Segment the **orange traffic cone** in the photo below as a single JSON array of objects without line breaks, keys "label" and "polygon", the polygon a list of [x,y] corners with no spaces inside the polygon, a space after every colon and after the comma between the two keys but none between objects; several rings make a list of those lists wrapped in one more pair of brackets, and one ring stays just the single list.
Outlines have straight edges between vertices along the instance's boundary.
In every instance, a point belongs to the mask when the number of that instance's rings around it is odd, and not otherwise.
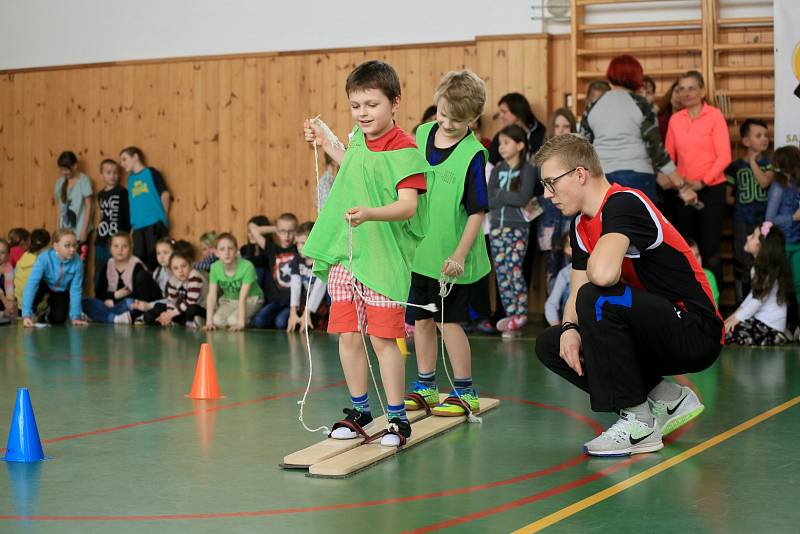
[{"label": "orange traffic cone", "polygon": [[197,399],[210,400],[224,398],[221,394],[216,374],[210,346],[204,342],[201,346],[191,391],[187,396],[192,399]]}]

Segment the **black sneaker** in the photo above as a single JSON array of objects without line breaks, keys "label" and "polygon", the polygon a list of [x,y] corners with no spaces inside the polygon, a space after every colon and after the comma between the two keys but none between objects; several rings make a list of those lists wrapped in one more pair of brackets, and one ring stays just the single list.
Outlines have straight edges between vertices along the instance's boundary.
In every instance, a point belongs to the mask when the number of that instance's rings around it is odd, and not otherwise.
[{"label": "black sneaker", "polygon": [[381,445],[386,446],[391,446],[396,447],[404,445],[412,433],[411,424],[406,420],[405,420],[396,417],[389,420],[389,432],[384,435],[381,439]]},{"label": "black sneaker", "polygon": [[347,415],[344,419],[334,424],[329,437],[335,439],[353,439],[361,436],[366,438],[367,436],[365,429],[372,425],[373,418],[370,412],[362,412],[353,408],[346,408],[342,411]]}]

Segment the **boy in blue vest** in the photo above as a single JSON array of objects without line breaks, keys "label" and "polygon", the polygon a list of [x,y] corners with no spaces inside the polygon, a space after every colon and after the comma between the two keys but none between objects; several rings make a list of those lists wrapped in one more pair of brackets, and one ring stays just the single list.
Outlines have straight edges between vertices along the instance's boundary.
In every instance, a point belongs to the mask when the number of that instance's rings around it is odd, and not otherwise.
[{"label": "boy in blue vest", "polygon": [[164,180],[160,173],[154,168],[145,166],[145,156],[139,148],[133,146],[123,149],[120,153],[121,165],[128,174],[128,186],[130,221],[133,232],[133,247],[134,253],[152,272],[158,265],[155,249],[159,239],[168,235],[168,216],[171,197]]},{"label": "boy in blue vest", "polygon": [[[461,323],[467,322],[471,289],[491,269],[485,241],[480,238],[484,215],[489,210],[485,170],[488,153],[467,125],[481,115],[485,102],[485,86],[483,81],[470,70],[449,72],[441,81],[435,93],[436,120],[419,126],[416,132],[416,143],[433,169],[433,179],[429,181],[428,195],[430,206],[431,222],[424,240],[418,247],[412,271],[412,302],[441,304],[439,279],[443,276],[454,283],[439,312],[434,313],[420,308],[414,308],[415,328],[414,334],[419,378],[411,386],[412,397],[405,400],[406,410],[418,410],[424,408],[419,403],[419,396],[431,407],[434,415],[447,416],[460,416],[480,410],[478,397],[472,381],[470,345]],[[441,330],[454,372],[454,392],[440,405],[436,374],[437,348],[437,327]],[[488,310],[481,310],[482,315],[489,316]]]}]

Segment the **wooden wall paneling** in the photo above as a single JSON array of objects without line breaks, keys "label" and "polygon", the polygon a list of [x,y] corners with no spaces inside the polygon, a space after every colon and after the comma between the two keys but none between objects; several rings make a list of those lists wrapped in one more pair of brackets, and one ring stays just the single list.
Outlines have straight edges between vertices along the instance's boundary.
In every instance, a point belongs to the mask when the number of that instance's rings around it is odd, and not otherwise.
[{"label": "wooden wall paneling", "polygon": [[246,70],[245,59],[237,59],[232,62],[231,91],[234,96],[231,106],[231,121],[233,130],[231,140],[231,157],[230,168],[232,180],[231,187],[231,201],[229,209],[230,218],[219,229],[225,231],[231,231],[241,242],[245,237],[244,230],[246,218],[245,213],[245,194],[247,187],[246,160],[256,155],[248,152],[245,131],[246,97],[245,74]]},{"label": "wooden wall paneling", "polygon": [[266,171],[268,164],[267,160],[269,151],[269,123],[268,116],[270,107],[269,102],[269,59],[261,58],[256,61],[258,96],[256,104],[257,119],[256,140],[258,151],[256,183],[257,195],[255,208],[249,215],[267,215],[266,204],[266,199],[269,186]]},{"label": "wooden wall paneling", "polygon": [[253,58],[248,58],[244,62],[242,103],[243,101],[243,148],[244,154],[241,179],[244,185],[242,204],[240,215],[241,226],[231,228],[240,240],[240,246],[247,243],[246,224],[250,217],[258,213],[258,174],[260,154],[257,131],[258,127],[258,102],[261,98],[259,88],[257,60]]},{"label": "wooden wall paneling", "polygon": [[[196,234],[200,225],[204,228],[208,227],[209,198],[205,174],[207,163],[205,157],[208,151],[204,148],[205,131],[207,119],[206,107],[209,89],[205,80],[211,81],[211,77],[207,76],[206,65],[202,62],[194,62],[192,76],[192,128],[190,142],[190,159],[192,163],[191,168],[183,168],[183,172],[191,171],[191,178],[186,185],[192,184],[194,187],[187,187],[187,191],[193,191],[194,200],[191,212],[170,214],[176,218],[184,216],[187,233],[183,237],[192,240],[196,239]],[[175,189],[175,195],[183,192],[177,183],[177,173],[175,181],[170,187]],[[184,173],[184,179],[189,178]]]},{"label": "wooden wall paneling", "polygon": [[206,116],[205,127],[200,138],[200,146],[203,154],[204,166],[202,170],[206,185],[208,205],[205,214],[207,218],[194,228],[191,241],[196,244],[200,235],[206,231],[215,230],[220,227],[220,196],[229,199],[230,185],[224,181],[220,180],[219,172],[222,167],[219,142],[221,117],[227,114],[227,109],[224,114],[220,103],[223,96],[223,89],[220,84],[223,68],[225,69],[226,89],[230,91],[230,60],[216,61],[205,61],[204,68],[206,75],[205,80],[208,85],[206,89],[205,112]]},{"label": "wooden wall paneling", "polygon": [[277,212],[293,212],[301,218],[305,202],[305,196],[302,191],[297,185],[299,180],[295,158],[292,157],[292,147],[297,142],[296,134],[301,115],[297,109],[297,96],[299,84],[297,61],[300,56],[288,56],[281,59],[281,105],[283,114],[281,123],[278,128],[279,134],[278,140],[280,149],[277,155],[280,163],[277,177],[280,196],[280,203]]},{"label": "wooden wall paneling", "polygon": [[569,36],[549,36],[547,47],[548,61],[548,72],[542,74],[547,76],[547,84],[549,96],[548,100],[550,111],[567,106],[567,95],[571,94],[572,90],[572,82],[570,78],[571,69],[574,59],[570,54],[570,43]]},{"label": "wooden wall paneling", "polygon": [[[233,229],[230,223],[234,194],[235,183],[240,182],[241,178],[232,172],[233,162],[233,138],[235,134],[236,125],[232,118],[235,102],[238,98],[233,88],[233,63],[237,60],[224,60],[219,62],[219,91],[215,106],[218,110],[218,127],[216,131],[208,141],[209,149],[218,155],[219,165],[216,172],[210,172],[209,191],[216,191],[214,206],[217,214],[217,222],[199,231],[203,232],[212,230],[218,232],[227,231]],[[210,183],[216,180],[218,183],[215,189]]]},{"label": "wooden wall paneling", "polygon": [[301,222],[315,218],[316,214],[316,190],[312,152],[305,146],[302,134],[302,122],[310,113],[312,98],[311,91],[312,87],[311,74],[313,67],[310,55],[298,56],[300,89],[297,93],[297,110],[291,126],[288,131],[296,175],[293,179],[297,187],[296,191],[301,191],[303,196],[301,213],[299,214]]},{"label": "wooden wall paneling", "polygon": [[39,141],[45,137],[48,118],[44,105],[46,98],[46,78],[43,73],[35,73],[26,80],[25,99],[27,113],[25,119],[27,132],[24,158],[25,178],[23,182],[23,188],[25,195],[25,217],[26,225],[39,226],[46,221],[42,214],[49,212],[53,189],[52,182],[42,179],[46,171],[50,171],[51,177],[56,175],[55,166],[47,153],[47,146]]},{"label": "wooden wall paneling", "polygon": [[492,46],[490,41],[481,39],[476,42],[474,71],[483,79],[486,85],[486,103],[482,119],[482,125],[481,134],[486,137],[491,138],[497,131],[493,118],[496,111],[496,103],[498,98],[494,88],[495,82],[491,68],[492,58]]},{"label": "wooden wall paneling", "polygon": [[[509,69],[507,53],[507,49],[504,41],[492,41],[491,75],[494,82],[495,96],[493,109],[496,111],[497,107],[497,101],[505,94],[509,92],[509,87],[508,83],[509,77]],[[495,120],[493,135],[502,128],[500,122]]]},{"label": "wooden wall paneling", "polygon": [[[422,117],[422,113],[432,99],[432,95],[423,94],[421,91],[420,60],[420,53],[418,49],[410,49],[406,51],[406,75],[402,81],[403,87],[403,103],[400,114],[404,118],[403,122],[408,125],[416,126]],[[408,102],[415,102],[420,103],[416,108],[405,104]]]},{"label": "wooden wall paneling", "polygon": [[268,152],[267,165],[264,170],[267,183],[265,203],[270,208],[267,214],[272,222],[280,213],[282,199],[280,197],[279,183],[280,163],[280,131],[283,118],[281,97],[280,93],[282,88],[280,77],[282,76],[280,58],[269,58],[269,74],[267,90],[267,96],[269,104],[267,115],[268,134],[267,141]]},{"label": "wooden wall paneling", "polygon": [[[7,169],[10,155],[10,148],[7,144],[12,137],[11,132],[12,127],[9,118],[13,116],[10,111],[10,104],[12,100],[10,93],[11,80],[13,75],[8,74],[4,75],[0,75],[0,169]],[[11,177],[9,172],[4,172],[0,174],[0,206],[2,206],[0,213],[5,213],[12,207],[12,199],[8,196],[7,191]],[[4,239],[7,237],[6,226],[0,226],[0,236]]]},{"label": "wooden wall paneling", "polygon": [[[11,172],[8,181],[8,190],[11,201],[8,211],[10,222],[5,226],[9,227],[27,224],[30,216],[25,206],[27,200],[25,192],[25,182],[33,179],[29,170],[26,170],[24,162],[24,141],[25,137],[24,83],[25,77],[15,75],[11,98],[12,104],[13,124],[12,159],[10,167]],[[55,223],[55,215],[47,222],[51,225]]]}]

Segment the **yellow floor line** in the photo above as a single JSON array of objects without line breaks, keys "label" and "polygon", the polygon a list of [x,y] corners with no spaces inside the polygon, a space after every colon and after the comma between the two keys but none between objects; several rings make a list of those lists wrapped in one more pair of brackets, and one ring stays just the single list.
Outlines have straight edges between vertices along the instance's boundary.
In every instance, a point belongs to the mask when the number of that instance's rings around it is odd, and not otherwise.
[{"label": "yellow floor line", "polygon": [[645,470],[640,473],[585,498],[562,509],[525,526],[515,531],[514,534],[525,534],[538,532],[559,522],[581,511],[615,495],[697,455],[758,424],[800,403],[800,395],[763,413],[681,453]]}]

